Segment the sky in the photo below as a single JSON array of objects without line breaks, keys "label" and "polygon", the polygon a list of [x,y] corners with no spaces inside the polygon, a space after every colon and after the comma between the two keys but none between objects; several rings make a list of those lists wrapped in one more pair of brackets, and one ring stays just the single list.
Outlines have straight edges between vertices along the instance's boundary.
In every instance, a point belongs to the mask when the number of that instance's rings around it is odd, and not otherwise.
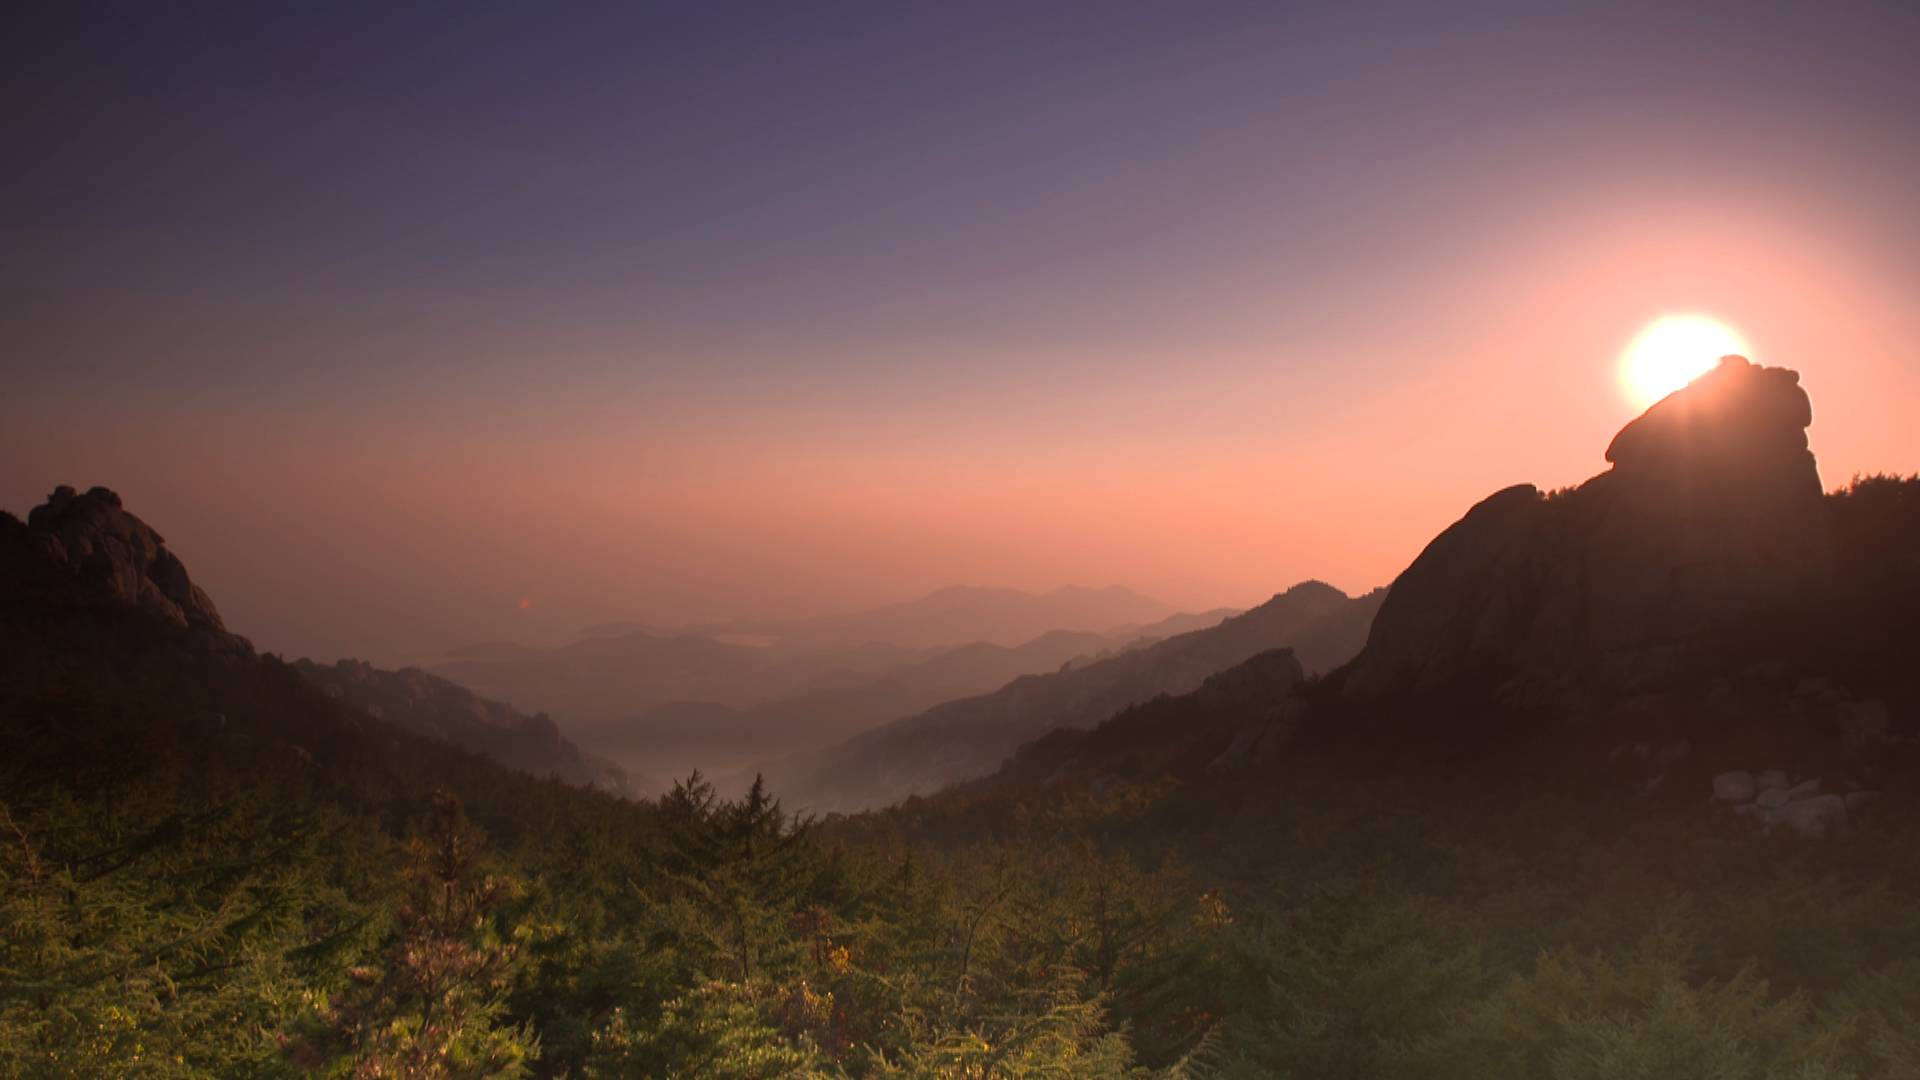
[{"label": "sky", "polygon": [[235,628],[272,652],[409,663],[476,640],[554,641],[611,618],[656,624],[856,609],[962,583],[1030,588],[1122,583],[1185,608],[1249,605],[1305,577],[1357,592],[1386,583],[1475,500],[1516,481],[1563,487],[1602,470],[1607,441],[1637,410],[1616,375],[1622,349],[1661,315],[1703,313],[1738,331],[1757,361],[1799,369],[1815,403],[1814,449],[1829,487],[1858,472],[1919,472],[1920,318],[1920,10],[1911,5],[841,4],[76,4],[16,11],[0,48],[0,506],[22,515],[58,484],[107,485],[165,535]]}]

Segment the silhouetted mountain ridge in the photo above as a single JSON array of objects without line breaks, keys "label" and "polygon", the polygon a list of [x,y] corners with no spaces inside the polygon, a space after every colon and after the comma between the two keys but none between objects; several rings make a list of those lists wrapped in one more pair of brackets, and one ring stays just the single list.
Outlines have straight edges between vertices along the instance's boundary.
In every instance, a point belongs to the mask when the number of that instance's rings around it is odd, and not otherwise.
[{"label": "silhouetted mountain ridge", "polygon": [[1435,540],[1397,580],[1347,683],[1349,693],[1371,699],[1444,687],[1465,677],[1513,681],[1515,694],[1552,697],[1575,685],[1629,688],[1672,669],[1679,654],[1726,630],[1744,634],[1758,620],[1800,618],[1831,585],[1832,556],[1821,506],[1822,489],[1805,433],[1813,412],[1796,373],[1728,356],[1717,369],[1659,403],[1622,430],[1606,452],[1613,469],[1551,499],[1527,484],[1493,494]]},{"label": "silhouetted mountain ridge", "polygon": [[303,658],[294,662],[295,669],[329,696],[371,716],[420,734],[482,753],[507,766],[538,776],[550,776],[575,785],[599,787],[618,793],[627,792],[628,782],[623,770],[612,762],[585,753],[564,737],[551,718],[544,714],[526,715],[502,703],[482,699],[464,687],[414,667],[389,672],[349,658],[328,666]]},{"label": "silhouetted mountain ridge", "polygon": [[81,493],[62,484],[41,505],[32,509],[26,522],[26,541],[52,564],[65,570],[82,589],[93,597],[138,608],[183,631],[200,648],[250,655],[253,648],[245,639],[228,632],[211,598],[191,579],[183,563],[165,545],[161,534],[124,509],[119,495],[100,485]]},{"label": "silhouetted mountain ridge", "polygon": [[1059,731],[1026,745],[997,776],[957,797],[979,801],[1021,786],[1090,785],[1104,790],[1173,773],[1191,785],[1288,775],[1288,770],[1342,768],[1359,777],[1468,777],[1478,793],[1600,782],[1631,785],[1637,795],[1697,806],[1717,773],[1783,763],[1802,773],[1873,787],[1920,763],[1920,666],[1912,661],[1912,628],[1920,622],[1920,478],[1866,477],[1824,496],[1805,433],[1813,410],[1795,372],[1754,366],[1736,357],[1627,425],[1607,452],[1613,468],[1574,489],[1545,496],[1529,484],[1495,493],[1434,540],[1389,590],[1358,657],[1319,680],[1302,681],[1289,662],[1257,657],[1190,694],[1137,706],[1089,732]]},{"label": "silhouetted mountain ridge", "polygon": [[947,647],[976,642],[1015,646],[1053,630],[1108,631],[1118,627],[1150,623],[1177,613],[1171,606],[1118,585],[1095,588],[1069,586],[1038,593],[1006,588],[953,585],[917,599],[846,614],[803,619],[736,620],[690,628],[684,632],[712,637],[760,637],[787,648],[850,647],[878,641],[909,649]]},{"label": "silhouetted mountain ridge", "polygon": [[1291,648],[1304,668],[1320,671],[1344,662],[1359,649],[1382,595],[1378,592],[1356,599],[1318,581],[1299,584],[1262,605],[1218,624],[1057,672],[1022,677],[992,693],[953,701],[862,734],[834,748],[766,766],[767,777],[799,804],[818,808],[847,809],[881,804],[990,773],[1020,744],[1059,727],[1093,727],[1139,701],[1190,691],[1209,677],[1270,649]]},{"label": "silhouetted mountain ridge", "polygon": [[[274,685],[284,669],[298,672],[347,706],[338,722],[350,729],[382,730],[386,725],[491,758],[513,769],[623,791],[622,772],[610,763],[591,759],[563,737],[546,717],[526,717],[499,703],[481,700],[464,689],[420,671],[386,672],[349,660],[328,668],[305,660],[290,666],[273,657],[258,657],[248,642],[227,630],[212,601],[154,529],[125,509],[119,495],[101,486],[81,493],[62,485],[22,523],[8,515],[0,523],[7,535],[3,553],[10,615],[45,626],[47,635],[68,633],[74,624],[90,622],[107,641],[128,633],[168,641],[184,663],[230,664],[238,681],[250,681],[265,667],[264,685]],[[297,706],[318,721],[329,710]]]},{"label": "silhouetted mountain ridge", "polygon": [[650,708],[622,721],[585,732],[581,736],[601,752],[662,778],[682,774],[694,768],[720,775],[775,756],[829,744],[889,721],[917,713],[941,703],[1002,685],[1026,673],[1051,670],[1115,648],[1112,638],[1098,633],[1053,631],[1013,648],[982,642],[958,647],[873,675],[843,671],[823,674],[815,687],[803,688],[787,697],[742,708],[709,702],[671,702]]}]

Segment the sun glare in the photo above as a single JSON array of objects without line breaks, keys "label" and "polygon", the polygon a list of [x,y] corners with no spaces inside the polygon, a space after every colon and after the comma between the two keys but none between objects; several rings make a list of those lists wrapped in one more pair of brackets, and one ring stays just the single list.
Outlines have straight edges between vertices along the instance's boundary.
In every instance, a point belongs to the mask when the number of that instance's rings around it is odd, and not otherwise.
[{"label": "sun glare", "polygon": [[1719,358],[1728,354],[1748,355],[1746,343],[1727,325],[1704,315],[1679,315],[1660,318],[1645,329],[1623,352],[1620,365],[1620,380],[1624,392],[1636,407],[1644,409],[1714,368]]}]

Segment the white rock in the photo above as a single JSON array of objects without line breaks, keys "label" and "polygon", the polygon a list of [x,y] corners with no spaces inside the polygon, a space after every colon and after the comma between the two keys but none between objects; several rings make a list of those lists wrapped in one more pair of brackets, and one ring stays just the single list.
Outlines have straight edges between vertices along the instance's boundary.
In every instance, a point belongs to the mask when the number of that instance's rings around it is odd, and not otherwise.
[{"label": "white rock", "polygon": [[1722,773],[1714,777],[1712,783],[1714,799],[1724,802],[1745,803],[1750,801],[1754,798],[1756,791],[1755,779],[1751,773],[1743,770],[1736,770]]},{"label": "white rock", "polygon": [[1844,801],[1839,795],[1821,795],[1800,800],[1769,813],[1771,819],[1785,825],[1806,836],[1822,836],[1845,825],[1847,813]]},{"label": "white rock", "polygon": [[1764,790],[1776,788],[1785,789],[1791,785],[1786,773],[1779,769],[1770,769],[1762,772],[1758,775],[1756,782],[1758,788]]},{"label": "white rock", "polygon": [[1786,791],[1788,802],[1796,802],[1810,799],[1821,794],[1823,789],[1822,781],[1817,776],[1796,785]]},{"label": "white rock", "polygon": [[1755,805],[1768,809],[1775,809],[1787,804],[1789,800],[1786,789],[1779,787],[1761,789],[1755,801]]}]

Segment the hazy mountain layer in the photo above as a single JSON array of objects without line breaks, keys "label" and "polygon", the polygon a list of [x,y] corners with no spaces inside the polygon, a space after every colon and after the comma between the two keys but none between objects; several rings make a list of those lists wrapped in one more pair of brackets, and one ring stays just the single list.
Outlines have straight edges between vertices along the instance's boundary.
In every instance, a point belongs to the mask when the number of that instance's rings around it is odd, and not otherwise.
[{"label": "hazy mountain layer", "polygon": [[[524,710],[549,712],[582,731],[633,722],[653,709],[692,702],[718,704],[743,710],[781,700],[865,687],[885,677],[912,693],[904,697],[883,685],[849,695],[857,714],[837,726],[844,731],[903,714],[895,710],[991,689],[1019,674],[1050,669],[1081,652],[1168,633],[1157,621],[1182,618],[1162,604],[1117,587],[1108,589],[1063,589],[1040,595],[1001,589],[958,588],[942,590],[919,600],[852,614],[813,619],[725,623],[665,633],[612,624],[591,629],[583,640],[553,649],[494,642],[466,647],[430,667],[438,674]],[[1089,635],[1087,643],[1064,650],[1035,641],[1058,630]]]},{"label": "hazy mountain layer", "polygon": [[850,809],[887,803],[991,772],[1020,744],[1055,728],[1095,726],[1128,706],[1160,695],[1187,693],[1211,676],[1270,649],[1291,647],[1308,671],[1324,670],[1349,660],[1362,645],[1381,593],[1354,599],[1326,584],[1311,582],[1296,586],[1256,608],[1207,629],[1188,632],[1111,657],[1050,674],[1025,676],[990,694],[950,702],[884,726],[817,753],[766,765],[768,778],[798,804],[820,809]]},{"label": "hazy mountain layer", "polygon": [[624,771],[612,762],[586,754],[564,736],[546,713],[527,716],[505,704],[480,698],[464,687],[416,668],[387,671],[353,659],[326,665],[302,658],[293,667],[332,698],[369,715],[414,732],[484,754],[505,765],[538,776],[549,776],[573,784],[626,792],[628,784]]},{"label": "hazy mountain layer", "polygon": [[831,685],[760,705],[735,707],[708,702],[674,702],[647,709],[624,721],[583,731],[580,736],[601,752],[663,783],[697,768],[713,776],[741,770],[772,756],[819,748],[892,720],[910,716],[941,703],[1000,686],[1023,674],[1054,670],[1072,661],[1115,649],[1114,639],[1100,634],[1056,630],[1015,648],[980,643],[954,648],[848,685]]},{"label": "hazy mountain layer", "polygon": [[756,638],[789,648],[849,647],[875,642],[922,649],[976,642],[1014,646],[1053,630],[1106,631],[1123,626],[1151,623],[1177,613],[1173,607],[1120,586],[1100,588],[1065,587],[1038,594],[1011,589],[960,586],[942,589],[919,599],[854,613],[796,620],[742,620],[707,625],[687,631],[702,636],[739,639]]}]

